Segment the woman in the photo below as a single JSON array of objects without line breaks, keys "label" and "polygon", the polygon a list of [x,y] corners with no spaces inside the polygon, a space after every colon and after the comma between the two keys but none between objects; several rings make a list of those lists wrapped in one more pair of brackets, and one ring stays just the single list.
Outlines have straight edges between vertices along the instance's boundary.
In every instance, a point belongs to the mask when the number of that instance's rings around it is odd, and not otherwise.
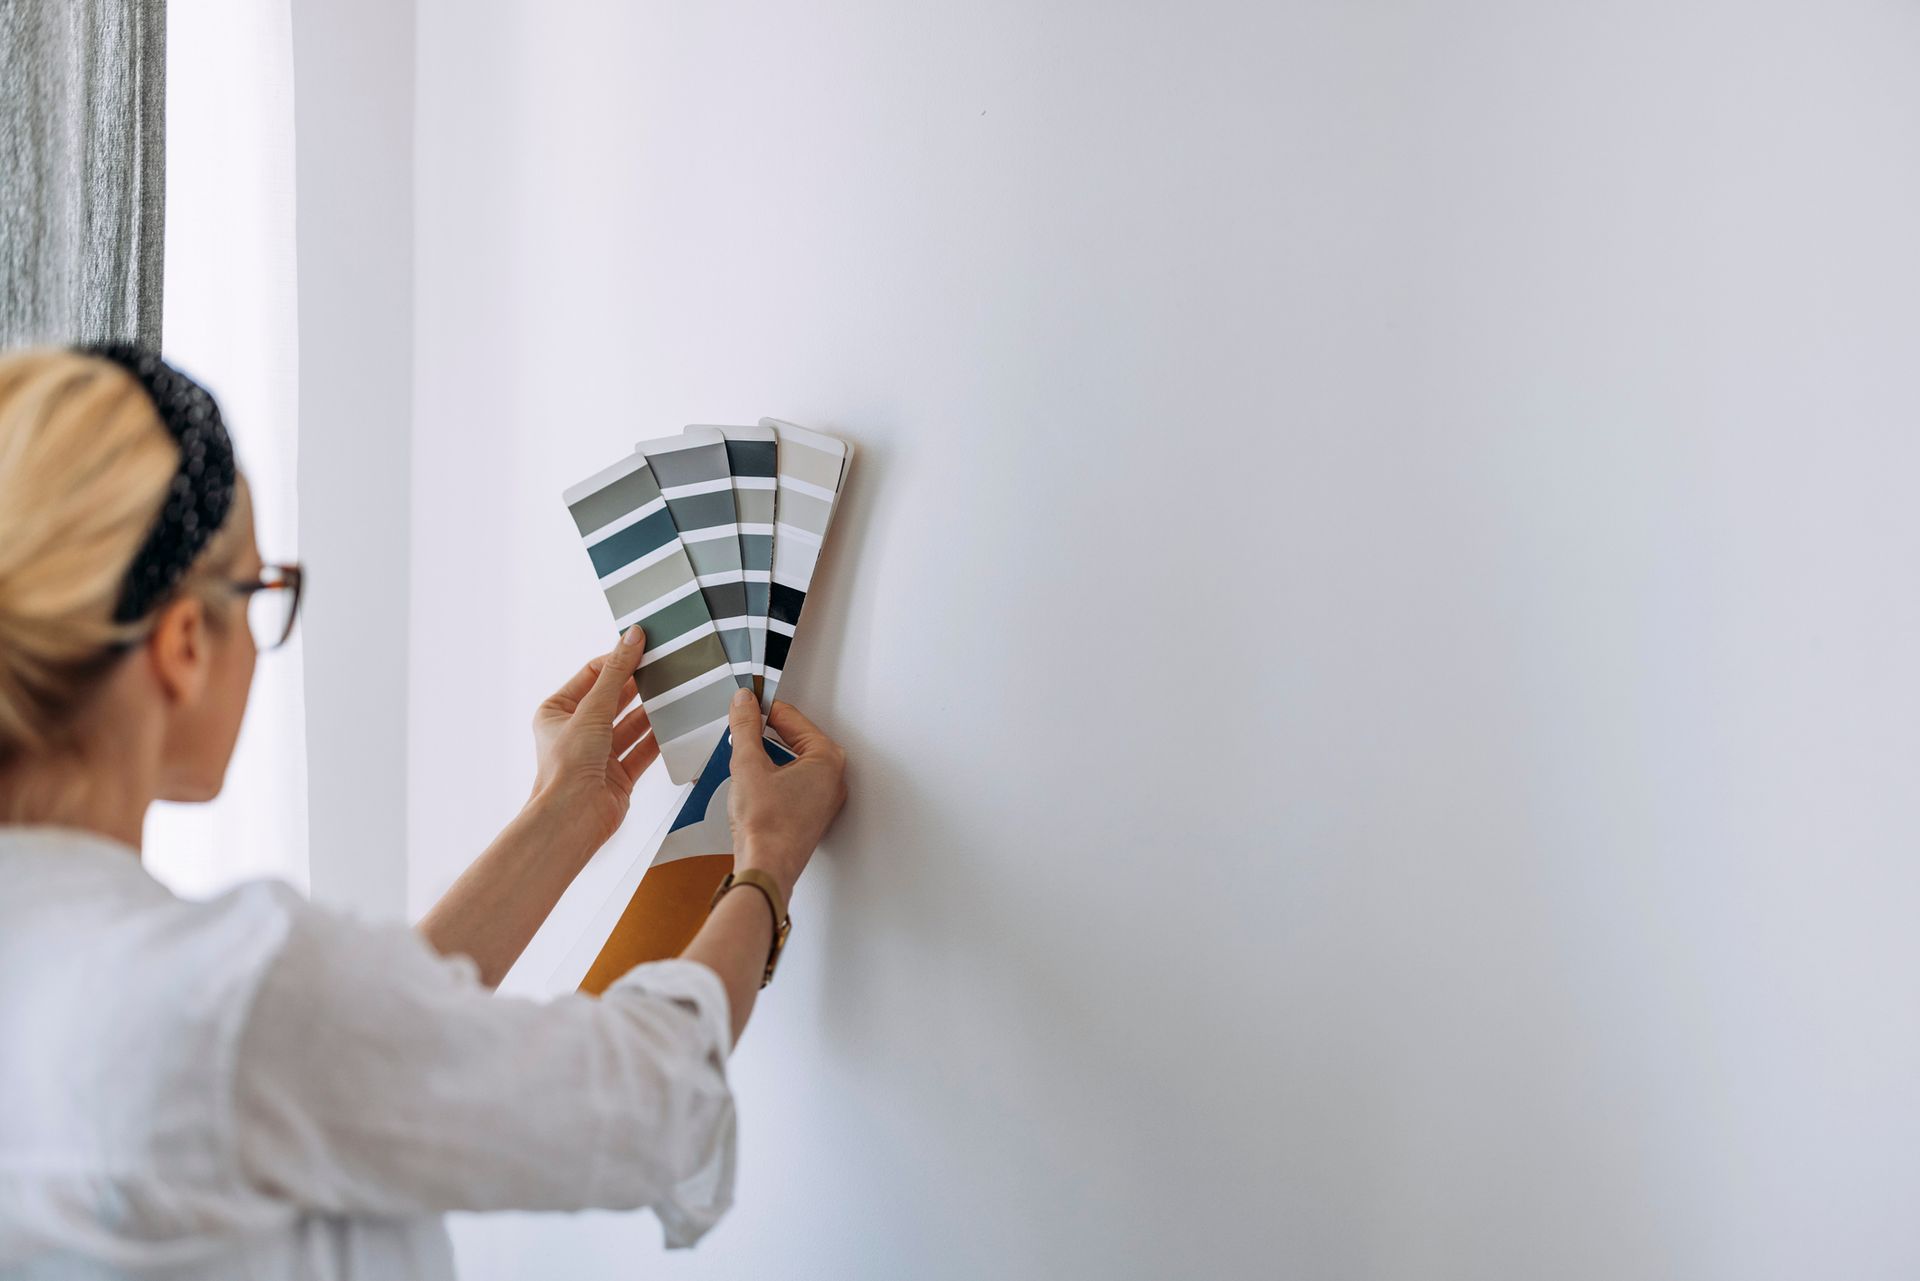
[{"label": "woman", "polygon": [[776,703],[770,719],[800,759],[776,770],[761,747],[761,719],[751,695],[735,699],[732,816],[741,882],[722,896],[682,957],[639,966],[600,997],[534,1003],[490,994],[574,875],[624,819],[633,782],[658,754],[631,679],[643,652],[637,629],[573,676],[534,716],[538,765],[530,801],[414,931],[367,926],[315,909],[279,883],[253,883],[203,904],[175,899],[139,863],[143,815],[152,800],[201,801],[217,795],[244,711],[258,644],[284,640],[298,595],[298,569],[261,564],[248,499],[212,398],[153,354],[122,347],[21,352],[0,359],[0,1276],[447,1277],[452,1271],[441,1211],[653,1207],[672,1246],[692,1245],[731,1204],[735,1117],[724,1066],[753,1006],[787,897],[844,797],[841,750],[791,707]]}]

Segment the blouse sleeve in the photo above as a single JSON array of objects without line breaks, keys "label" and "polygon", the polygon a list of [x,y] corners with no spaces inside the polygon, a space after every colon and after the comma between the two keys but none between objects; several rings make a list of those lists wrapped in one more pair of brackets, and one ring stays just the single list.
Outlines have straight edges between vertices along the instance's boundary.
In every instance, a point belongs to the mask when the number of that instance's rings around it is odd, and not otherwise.
[{"label": "blouse sleeve", "polygon": [[471,961],[437,956],[410,929],[366,925],[300,904],[283,949],[264,974],[240,1038],[233,1084],[235,1139],[244,1175],[263,1191],[313,1210],[391,1216],[462,1210],[654,1209],[670,1247],[692,1246],[731,1206],[735,1165],[735,1110],[724,1070],[731,1042],[727,995],[715,973],[699,963],[671,959],[639,966],[597,999],[574,993],[546,1003],[499,996],[482,987]]}]

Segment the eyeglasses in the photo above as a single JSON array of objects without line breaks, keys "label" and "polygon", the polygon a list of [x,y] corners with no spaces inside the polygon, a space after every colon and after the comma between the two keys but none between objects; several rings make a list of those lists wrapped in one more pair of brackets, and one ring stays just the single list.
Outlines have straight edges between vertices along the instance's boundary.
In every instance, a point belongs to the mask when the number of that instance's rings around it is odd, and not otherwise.
[{"label": "eyeglasses", "polygon": [[248,624],[258,649],[262,651],[277,649],[290,638],[297,618],[302,592],[303,573],[299,564],[265,565],[258,580],[232,582],[231,587],[246,599]]}]

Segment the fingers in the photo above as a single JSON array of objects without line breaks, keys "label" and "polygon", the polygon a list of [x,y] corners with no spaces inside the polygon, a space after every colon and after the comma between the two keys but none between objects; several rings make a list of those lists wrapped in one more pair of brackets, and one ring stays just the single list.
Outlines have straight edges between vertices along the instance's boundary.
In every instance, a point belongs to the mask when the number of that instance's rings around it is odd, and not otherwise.
[{"label": "fingers", "polygon": [[644,708],[636,707],[616,723],[613,731],[612,754],[617,757],[623,756],[644,737],[650,728],[650,723]]},{"label": "fingers", "polygon": [[549,705],[556,706],[570,713],[591,688],[601,665],[602,659],[596,658],[585,665],[562,685],[547,701]]},{"label": "fingers", "polygon": [[611,722],[624,700],[621,693],[639,664],[644,650],[644,634],[637,624],[628,628],[616,646],[604,659],[590,689],[580,700],[580,710],[603,716]]},{"label": "fingers", "polygon": [[[633,701],[637,696],[637,684],[635,679],[630,677],[622,684],[618,699],[618,709],[623,712]],[[590,666],[597,676],[604,662],[604,658],[597,658],[591,661]]]},{"label": "fingers", "polygon": [[844,756],[840,746],[790,704],[777,700],[773,705],[768,719],[774,728],[799,757],[816,755]]},{"label": "fingers", "polygon": [[729,720],[733,743],[731,767],[733,771],[772,766],[762,739],[762,719],[757,701],[750,689],[742,688],[735,693],[729,709]]},{"label": "fingers", "polygon": [[[605,656],[596,656],[590,660],[552,695],[544,702],[543,707],[557,708],[569,714],[576,710],[580,702],[592,688],[605,663]],[[633,681],[629,680],[624,688],[620,702],[623,707],[638,693]]]},{"label": "fingers", "polygon": [[659,755],[659,745],[657,737],[648,735],[621,758],[619,764],[624,770],[629,783],[636,783],[640,777]]}]

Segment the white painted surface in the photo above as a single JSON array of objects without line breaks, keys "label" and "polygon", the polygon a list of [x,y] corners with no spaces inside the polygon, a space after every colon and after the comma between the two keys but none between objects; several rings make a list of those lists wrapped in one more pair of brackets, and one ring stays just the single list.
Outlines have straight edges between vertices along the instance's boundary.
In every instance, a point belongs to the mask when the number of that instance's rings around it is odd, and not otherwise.
[{"label": "white painted surface", "polygon": [[399,918],[405,910],[407,805],[408,529],[413,317],[412,128],[415,17],[412,0],[293,0],[299,290],[300,552],[308,571],[301,625],[305,653],[311,891],[315,900],[371,916]]},{"label": "white painted surface", "polygon": [[847,435],[862,453],[786,689],[850,745],[853,801],[797,900],[791,954],[733,1065],[744,1118],[739,1208],[694,1254],[660,1260],[645,1218],[507,1218],[459,1225],[466,1277],[1888,1277],[1920,1269],[1916,805],[1920,687],[1914,668],[1920,317],[1920,10],[1890,3],[884,5],[424,4],[419,7],[410,904],[418,912],[520,801],[530,707],[607,638],[608,622],[556,496],[646,433],[774,413]]}]

